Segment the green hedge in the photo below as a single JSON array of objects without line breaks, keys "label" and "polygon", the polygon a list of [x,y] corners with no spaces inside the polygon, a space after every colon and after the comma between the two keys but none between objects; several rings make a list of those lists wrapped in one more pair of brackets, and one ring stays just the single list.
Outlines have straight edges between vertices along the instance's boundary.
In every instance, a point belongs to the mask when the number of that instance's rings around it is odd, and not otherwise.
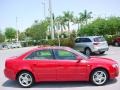
[{"label": "green hedge", "polygon": [[63,38],[59,40],[58,39],[50,40],[48,40],[47,45],[56,46],[60,46],[58,45],[63,46],[74,47],[74,39],[70,38]]}]

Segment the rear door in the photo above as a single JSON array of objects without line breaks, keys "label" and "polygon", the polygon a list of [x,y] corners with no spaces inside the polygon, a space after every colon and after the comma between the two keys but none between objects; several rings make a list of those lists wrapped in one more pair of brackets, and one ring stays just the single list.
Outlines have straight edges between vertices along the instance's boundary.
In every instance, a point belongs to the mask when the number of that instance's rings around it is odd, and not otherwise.
[{"label": "rear door", "polygon": [[75,49],[79,50],[83,52],[84,52],[84,51],[86,47],[91,47],[92,45],[92,41],[88,38],[77,38],[75,41]]},{"label": "rear door", "polygon": [[51,81],[51,80],[55,81],[56,79],[56,65],[52,51],[53,50],[47,49],[43,50],[38,50],[32,53],[27,57],[26,58],[26,64],[27,62],[32,69],[36,76],[38,81]]}]

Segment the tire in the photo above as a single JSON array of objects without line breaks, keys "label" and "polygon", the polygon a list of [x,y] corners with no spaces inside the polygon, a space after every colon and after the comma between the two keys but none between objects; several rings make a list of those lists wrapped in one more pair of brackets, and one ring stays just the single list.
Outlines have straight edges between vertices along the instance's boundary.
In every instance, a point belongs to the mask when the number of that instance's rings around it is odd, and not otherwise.
[{"label": "tire", "polygon": [[101,53],[100,51],[100,54],[104,54],[105,52],[106,51],[102,51]]},{"label": "tire", "polygon": [[118,42],[114,42],[115,47],[116,46],[119,46],[119,43]]},{"label": "tire", "polygon": [[108,72],[107,74],[106,70],[102,69],[98,69],[94,71],[93,72],[91,75],[90,79],[94,85],[101,86],[105,84],[106,84],[106,83],[108,80]]},{"label": "tire", "polygon": [[85,55],[90,56],[91,54],[91,50],[88,48],[87,47],[84,51]]},{"label": "tire", "polygon": [[34,78],[32,74],[26,71],[25,71],[23,72],[22,72],[18,75],[17,80],[17,81],[21,87],[25,88],[29,88],[30,87],[34,84]]}]

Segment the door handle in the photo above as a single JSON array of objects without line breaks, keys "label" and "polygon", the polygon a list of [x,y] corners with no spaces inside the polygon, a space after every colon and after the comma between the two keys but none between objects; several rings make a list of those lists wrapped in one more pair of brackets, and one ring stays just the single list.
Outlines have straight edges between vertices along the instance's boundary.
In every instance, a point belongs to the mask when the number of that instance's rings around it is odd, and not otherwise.
[{"label": "door handle", "polygon": [[37,64],[33,64],[33,66],[37,66]]}]

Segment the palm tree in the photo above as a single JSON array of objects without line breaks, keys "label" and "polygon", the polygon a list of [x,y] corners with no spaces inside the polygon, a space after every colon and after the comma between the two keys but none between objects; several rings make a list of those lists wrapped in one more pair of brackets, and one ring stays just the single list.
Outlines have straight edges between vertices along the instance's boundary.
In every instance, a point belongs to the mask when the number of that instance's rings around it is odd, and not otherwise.
[{"label": "palm tree", "polygon": [[60,16],[56,17],[56,21],[55,19],[56,23],[56,27],[59,31],[60,29],[62,34],[63,33],[63,29],[65,29],[65,24],[63,16]]},{"label": "palm tree", "polygon": [[46,39],[48,39],[48,37],[51,33],[50,22],[50,17],[46,17],[45,20],[48,25],[48,30],[46,32]]},{"label": "palm tree", "polygon": [[74,19],[74,24],[77,24],[78,28],[77,30],[79,30],[82,25],[84,20],[83,19],[82,17],[77,17],[75,18]]},{"label": "palm tree", "polygon": [[62,13],[65,15],[63,15],[64,21],[67,25],[68,30],[68,34],[70,34],[70,22],[74,21],[73,20],[73,16],[74,18],[73,13],[74,12],[67,11]]},{"label": "palm tree", "polygon": [[83,23],[84,21],[86,26],[88,22],[89,21],[87,20],[92,18],[91,14],[93,13],[91,12],[87,12],[87,10],[84,10],[83,14],[81,11],[79,14],[80,17]]}]

